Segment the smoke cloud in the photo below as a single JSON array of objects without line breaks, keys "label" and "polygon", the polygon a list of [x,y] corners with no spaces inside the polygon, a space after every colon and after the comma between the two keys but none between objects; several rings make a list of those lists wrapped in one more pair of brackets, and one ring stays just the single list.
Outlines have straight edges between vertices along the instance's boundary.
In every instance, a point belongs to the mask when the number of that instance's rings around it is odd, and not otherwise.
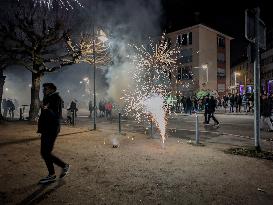
[{"label": "smoke cloud", "polygon": [[[109,36],[109,40],[111,47],[111,53],[113,57],[113,64],[102,69],[97,69],[96,78],[96,86],[97,100],[106,99],[112,99],[118,103],[121,103],[122,91],[127,88],[130,81],[130,71],[135,69],[127,57],[132,51],[128,44],[138,43],[139,44],[146,42],[149,36],[159,36],[161,32],[160,24],[161,10],[161,0],[108,0],[96,1],[96,5],[91,1],[81,1],[84,7],[75,8],[69,19],[75,32],[90,32],[92,29],[92,24],[95,16],[96,25],[105,30]],[[93,65],[83,64],[69,66],[57,72],[45,74],[41,83],[47,82],[51,82],[55,83],[67,106],[74,97],[77,100],[80,107],[87,109],[90,98],[93,102]],[[30,104],[30,94],[31,72],[21,67],[9,68],[4,72],[7,77],[5,87],[9,89],[4,91],[4,98],[17,99],[20,105],[25,104]],[[84,77],[88,77],[90,85],[88,87],[82,82]],[[40,96],[42,99],[42,92]]]}]

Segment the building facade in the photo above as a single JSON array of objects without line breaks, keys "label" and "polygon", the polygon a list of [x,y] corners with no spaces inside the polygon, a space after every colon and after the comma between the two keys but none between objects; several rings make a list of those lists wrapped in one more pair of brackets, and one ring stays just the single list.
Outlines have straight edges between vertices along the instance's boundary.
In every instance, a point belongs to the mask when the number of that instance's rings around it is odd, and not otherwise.
[{"label": "building facade", "polygon": [[167,34],[168,37],[172,45],[178,46],[182,49],[178,59],[179,63],[176,73],[176,79],[171,80],[175,85],[176,91],[183,94],[193,94],[200,90],[206,90],[217,91],[219,95],[225,95],[230,85],[230,42],[232,38],[213,29],[201,24],[200,24],[183,29]]},{"label": "building facade", "polygon": [[253,92],[254,78],[254,64],[250,62],[249,61],[247,57],[246,57],[242,59],[241,59],[231,67],[230,78],[230,88],[229,92],[232,93],[241,93],[239,94],[247,93],[251,93]]},{"label": "building facade", "polygon": [[271,94],[273,93],[273,48],[270,49],[266,51],[261,54],[261,79],[262,91]]}]

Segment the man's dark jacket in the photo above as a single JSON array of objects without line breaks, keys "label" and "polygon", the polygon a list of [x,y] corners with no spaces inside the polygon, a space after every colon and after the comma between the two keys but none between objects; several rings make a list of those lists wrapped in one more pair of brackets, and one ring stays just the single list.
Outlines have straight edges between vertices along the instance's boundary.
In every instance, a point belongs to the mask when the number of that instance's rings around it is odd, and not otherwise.
[{"label": "man's dark jacket", "polygon": [[55,92],[44,97],[43,101],[43,105],[49,107],[46,109],[41,109],[41,114],[39,118],[38,125],[38,130],[37,132],[42,134],[49,135],[56,135],[59,133],[60,129],[60,121],[62,114],[62,100],[58,93]]}]

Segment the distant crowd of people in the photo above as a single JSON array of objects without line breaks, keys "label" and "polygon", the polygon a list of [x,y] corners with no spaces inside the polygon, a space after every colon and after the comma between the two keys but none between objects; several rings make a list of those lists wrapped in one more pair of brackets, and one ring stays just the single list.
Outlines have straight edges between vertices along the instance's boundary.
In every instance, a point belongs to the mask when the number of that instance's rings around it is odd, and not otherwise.
[{"label": "distant crowd of people", "polygon": [[[214,114],[217,109],[219,110],[222,109],[226,112],[234,113],[247,112],[254,112],[254,98],[253,94],[242,94],[236,93],[238,94],[233,94],[225,95],[222,97],[215,97],[207,95],[202,97],[192,96],[188,96],[188,97],[177,95],[176,98],[171,100],[171,102],[176,102],[171,104],[169,107],[170,111],[177,112],[183,112],[191,115],[193,112],[197,112],[204,111],[205,118],[204,123],[208,125],[211,118],[214,120],[216,126],[219,126],[219,121],[215,118]],[[272,115],[273,109],[273,94],[269,95],[266,93],[261,94],[260,103],[261,125],[262,130],[266,125],[269,127],[269,131],[272,132],[273,130],[273,124],[272,126],[273,119]]]},{"label": "distant crowd of people", "polygon": [[[112,117],[112,112],[113,106],[112,102],[104,100],[100,100],[99,103],[98,109],[96,111],[96,116],[101,117],[106,117],[106,119],[111,119]],[[74,113],[74,118],[77,117],[78,108],[77,105],[77,100],[73,99],[70,104],[70,105],[67,109],[67,122],[70,124],[74,123],[73,122],[73,115]],[[88,106],[89,114],[89,118],[92,118],[94,110],[94,106],[91,100],[90,99]]]},{"label": "distant crowd of people", "polygon": [[10,99],[3,99],[2,101],[3,117],[5,119],[9,118],[9,119],[13,120],[14,118],[14,112],[16,109],[15,105],[17,104],[17,100],[15,98],[14,100]]}]

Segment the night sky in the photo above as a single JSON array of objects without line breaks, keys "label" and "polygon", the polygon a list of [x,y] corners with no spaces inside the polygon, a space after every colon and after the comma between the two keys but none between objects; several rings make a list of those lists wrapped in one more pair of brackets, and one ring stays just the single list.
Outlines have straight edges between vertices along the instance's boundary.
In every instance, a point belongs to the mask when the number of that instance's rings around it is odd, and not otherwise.
[{"label": "night sky", "polygon": [[262,0],[256,1],[252,0],[244,1],[236,0],[217,1],[213,0],[209,1],[177,0],[162,0],[163,8],[163,12],[161,26],[162,24],[162,29],[168,32],[177,30],[200,23],[202,23],[228,35],[235,38],[231,44],[231,59],[232,63],[237,61],[243,54],[244,49],[247,44],[245,40],[244,33],[244,17],[245,9],[249,8],[253,8],[258,5],[261,10],[261,17],[266,24],[267,28],[273,28],[273,18],[271,13],[272,8],[270,5],[272,1],[266,0]]}]

